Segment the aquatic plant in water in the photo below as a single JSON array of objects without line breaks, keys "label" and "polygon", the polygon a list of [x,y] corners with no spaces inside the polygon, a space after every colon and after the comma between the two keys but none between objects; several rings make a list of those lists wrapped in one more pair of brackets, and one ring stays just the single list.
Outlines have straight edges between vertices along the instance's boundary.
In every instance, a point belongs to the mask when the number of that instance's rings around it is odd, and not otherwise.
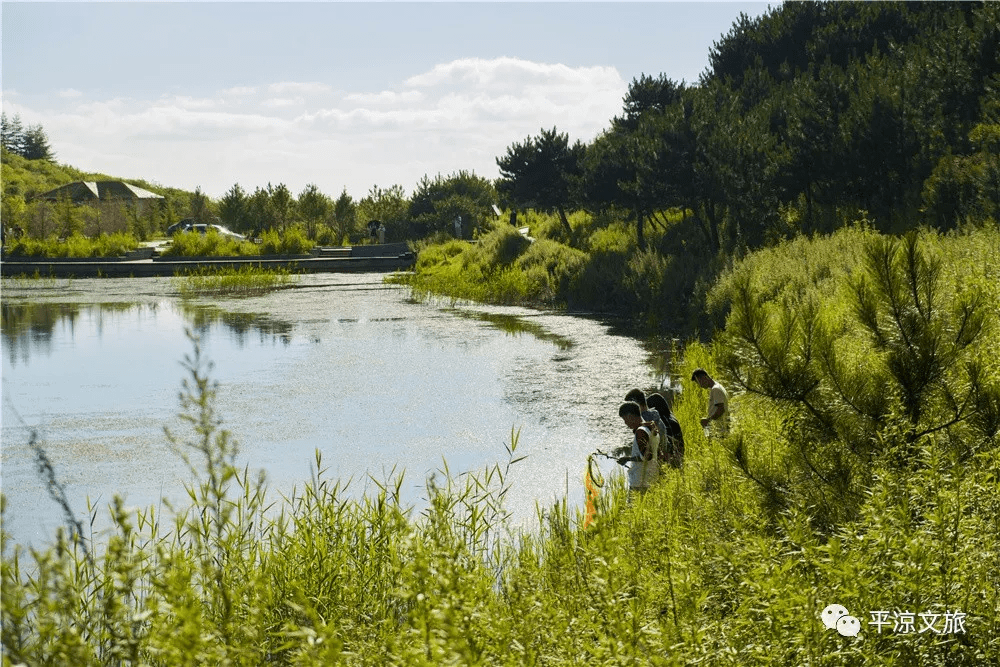
[{"label": "aquatic plant in water", "polygon": [[187,272],[174,278],[176,288],[183,298],[203,296],[253,296],[263,294],[292,284],[295,278],[289,270],[278,268],[265,268],[248,265],[240,268],[226,267],[205,267]]}]

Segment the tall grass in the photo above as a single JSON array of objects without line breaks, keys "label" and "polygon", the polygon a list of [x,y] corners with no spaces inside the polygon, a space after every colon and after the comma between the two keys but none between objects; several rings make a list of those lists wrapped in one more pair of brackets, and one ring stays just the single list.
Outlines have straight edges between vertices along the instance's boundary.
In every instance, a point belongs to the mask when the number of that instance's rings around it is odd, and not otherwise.
[{"label": "tall grass", "polygon": [[164,256],[174,256],[193,257],[197,256],[216,257],[255,255],[259,254],[257,245],[249,241],[243,241],[219,234],[217,230],[211,228],[204,234],[194,231],[188,231],[175,234],[170,245],[160,252]]},{"label": "tall grass", "polygon": [[306,254],[315,246],[315,242],[309,239],[304,230],[298,227],[291,227],[281,234],[276,230],[269,230],[264,232],[261,237],[261,243],[258,248],[259,253],[263,255],[272,254]]},{"label": "tall grass", "polygon": [[296,226],[283,231],[268,230],[263,233],[259,244],[247,240],[242,241],[219,234],[217,230],[210,228],[205,234],[195,231],[182,232],[173,236],[171,244],[163,251],[162,255],[190,257],[201,256],[213,257],[232,256],[287,255],[307,254],[316,244],[307,237],[304,230]]},{"label": "tall grass", "polygon": [[199,296],[253,296],[263,294],[287,286],[296,279],[287,269],[250,266],[237,267],[203,267],[174,277],[173,282],[178,293],[185,299]]},{"label": "tall grass", "polygon": [[52,235],[44,239],[24,237],[7,242],[4,252],[13,257],[82,258],[89,257],[118,257],[138,247],[138,240],[130,233],[119,232],[111,234],[101,234],[96,237],[89,237],[76,233],[62,239]]},{"label": "tall grass", "polygon": [[[4,540],[2,605],[4,658],[15,664],[461,664],[980,665],[1000,662],[1000,495],[1000,446],[987,431],[1000,333],[991,326],[978,342],[982,364],[977,412],[941,429],[913,437],[897,411],[886,414],[891,427],[873,431],[880,450],[842,496],[813,476],[837,461],[836,440],[816,449],[803,446],[812,432],[792,401],[746,390],[725,373],[732,342],[689,343],[673,369],[683,389],[672,406],[686,433],[685,468],[668,471],[646,495],[627,499],[621,474],[612,474],[600,495],[596,526],[583,530],[581,513],[567,499],[540,510],[537,528],[511,533],[503,501],[518,464],[517,433],[512,433],[505,460],[483,472],[455,477],[446,470],[426,482],[427,504],[419,509],[402,504],[402,476],[393,474],[360,499],[325,474],[320,456],[312,480],[284,502],[269,503],[264,480],[234,466],[236,447],[213,413],[214,390],[196,345],[183,394],[182,432],[170,436],[191,464],[190,510],[129,513],[112,503],[113,536],[91,563],[63,531],[52,549],[28,553]],[[989,231],[925,239],[929,255],[967,260],[943,269],[944,294],[978,284],[991,314],[1000,307]],[[706,393],[687,378],[695,367],[706,368],[730,386],[734,425],[729,439],[706,439],[696,421],[705,413]],[[842,282],[860,279],[831,260],[830,278],[815,276],[819,308],[844,319],[858,316],[842,303]],[[778,253],[752,271],[753,256],[733,271],[767,283],[800,250],[822,257],[844,238]],[[819,614],[829,603],[843,604],[863,624],[860,637],[846,637],[824,627]],[[803,263],[770,291],[765,303],[792,304],[799,284],[813,284],[812,267]],[[871,611],[913,613],[915,630],[872,627]],[[876,364],[883,353],[873,346],[856,350],[858,363]],[[964,629],[944,629],[944,613],[965,613]],[[919,614],[938,614],[935,629],[921,633]],[[850,512],[829,511],[847,502]],[[844,452],[858,443],[840,440]]]},{"label": "tall grass", "polygon": [[499,225],[496,229],[482,236],[476,244],[451,239],[440,245],[430,245],[420,250],[414,274],[396,279],[412,286],[417,299],[429,294],[443,294],[454,298],[501,304],[565,305],[567,293],[582,268],[585,255],[580,251],[547,239],[530,241],[508,225]]}]

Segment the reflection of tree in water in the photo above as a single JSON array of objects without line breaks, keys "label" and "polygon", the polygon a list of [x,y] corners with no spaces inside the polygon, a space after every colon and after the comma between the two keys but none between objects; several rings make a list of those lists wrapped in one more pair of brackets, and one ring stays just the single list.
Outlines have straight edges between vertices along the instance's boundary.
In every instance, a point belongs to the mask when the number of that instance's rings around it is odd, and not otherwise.
[{"label": "reflection of tree in water", "polygon": [[571,339],[552,333],[537,323],[528,320],[522,317],[514,315],[455,309],[451,311],[462,317],[483,321],[510,335],[529,334],[540,340],[548,341],[554,344],[561,350],[567,350],[573,347],[574,343]]},{"label": "reflection of tree in water", "polygon": [[[0,328],[11,365],[26,364],[33,354],[50,355],[57,327],[66,326],[72,337],[83,316],[93,320],[98,337],[103,336],[106,327],[110,330],[121,326],[118,322],[124,314],[137,310],[154,316],[162,305],[157,303],[140,304],[132,302],[115,302],[95,304],[48,302],[3,302],[0,306],[2,321]],[[286,345],[290,343],[293,324],[256,313],[228,312],[214,306],[193,306],[181,304],[181,312],[190,323],[190,328],[200,334],[205,334],[214,326],[221,326],[229,331],[235,343],[242,349],[256,331],[262,343],[278,341]]]},{"label": "reflection of tree in water", "polygon": [[209,332],[213,326],[223,326],[228,330],[234,342],[241,348],[245,347],[251,334],[256,333],[261,343],[277,340],[286,345],[290,344],[294,325],[286,321],[272,318],[263,314],[226,311],[216,306],[194,305],[182,303],[181,308],[184,315],[191,323],[192,330],[200,336]]},{"label": "reflection of tree in water", "polygon": [[681,378],[676,376],[676,368],[675,361],[681,358],[684,348],[682,340],[670,331],[664,332],[647,322],[632,320],[628,318],[599,316],[595,319],[607,325],[609,336],[632,338],[639,341],[647,354],[647,362],[652,368],[657,381],[657,386],[648,389],[662,393],[673,395],[681,391]]},{"label": "reflection of tree in water", "polygon": [[0,304],[0,330],[9,353],[10,363],[15,366],[18,361],[26,364],[32,352],[51,353],[53,334],[57,326],[64,321],[69,323],[71,331],[79,317],[81,308],[79,304],[63,303],[4,303]]}]

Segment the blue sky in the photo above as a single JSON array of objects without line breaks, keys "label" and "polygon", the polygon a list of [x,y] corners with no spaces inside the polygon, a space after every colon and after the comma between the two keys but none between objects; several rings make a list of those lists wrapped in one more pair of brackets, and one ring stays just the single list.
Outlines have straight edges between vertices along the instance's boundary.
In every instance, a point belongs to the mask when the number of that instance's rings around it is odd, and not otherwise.
[{"label": "blue sky", "polygon": [[216,199],[237,182],[246,190],[283,182],[296,194],[311,182],[333,197],[345,189],[359,199],[373,186],[402,185],[409,195],[423,175],[449,174],[464,169],[492,179],[497,175],[495,160],[512,143],[554,126],[575,140],[591,141],[618,112],[629,82],[642,73],[695,82],[708,65],[709,48],[728,31],[741,12],[755,17],[767,11],[768,3],[690,2],[630,3],[225,3],[62,3],[8,2],[2,3],[3,111],[44,127],[60,162],[87,170],[193,190],[197,186]]}]

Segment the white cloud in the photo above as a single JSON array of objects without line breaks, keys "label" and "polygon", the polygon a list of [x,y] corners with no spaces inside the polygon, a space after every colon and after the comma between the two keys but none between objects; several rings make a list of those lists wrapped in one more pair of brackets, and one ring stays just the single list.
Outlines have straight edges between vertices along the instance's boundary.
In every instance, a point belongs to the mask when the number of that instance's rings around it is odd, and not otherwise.
[{"label": "white cloud", "polygon": [[68,88],[60,91],[56,94],[62,98],[76,98],[82,96],[82,92],[78,90],[72,88]]},{"label": "white cloud", "polygon": [[295,107],[302,107],[305,103],[305,99],[301,97],[294,98],[274,98],[266,99],[261,102],[261,106],[266,108],[277,109]]},{"label": "white cloud", "polygon": [[344,96],[344,101],[347,103],[361,105],[387,106],[419,103],[423,98],[423,94],[419,91],[406,91],[401,93],[396,91],[381,91],[376,93],[351,93]]},{"label": "white cloud", "polygon": [[269,85],[267,90],[271,93],[280,95],[282,94],[295,93],[303,95],[312,95],[329,93],[333,91],[332,87],[326,84],[315,82],[282,82]]},{"label": "white cloud", "polygon": [[627,85],[615,69],[607,67],[571,67],[506,58],[492,60],[464,59],[438,65],[387,90],[372,92],[342,92],[322,83],[282,81],[260,88],[234,86],[207,97],[166,96],[153,100],[122,98],[90,100],[79,94],[57,110],[20,108],[22,117],[43,125],[60,161],[83,169],[145,179],[191,190],[197,185],[216,198],[238,182],[248,191],[265,184],[284,182],[296,193],[309,182],[335,197],[345,186],[354,197],[363,196],[371,186],[401,184],[409,192],[424,174],[451,173],[463,169],[491,178],[496,176],[495,160],[512,143],[552,127],[587,142],[608,126],[610,119],[620,111]]},{"label": "white cloud", "polygon": [[242,87],[233,87],[220,91],[223,96],[232,96],[243,97],[257,95],[259,90],[255,87],[240,86]]}]

